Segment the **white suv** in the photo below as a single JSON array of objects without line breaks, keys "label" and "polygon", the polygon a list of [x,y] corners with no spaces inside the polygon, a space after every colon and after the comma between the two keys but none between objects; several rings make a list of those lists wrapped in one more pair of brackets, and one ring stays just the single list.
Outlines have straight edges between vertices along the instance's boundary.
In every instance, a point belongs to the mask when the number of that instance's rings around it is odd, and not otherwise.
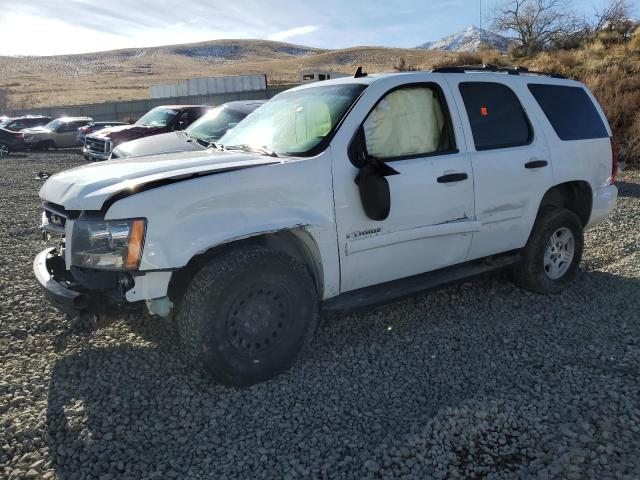
[{"label": "white suv", "polygon": [[448,68],[429,72],[355,76],[301,86],[282,93],[255,111],[208,150],[166,154],[85,166],[53,175],[42,188],[44,231],[66,237],[60,247],[43,250],[34,261],[35,275],[51,300],[68,314],[95,313],[125,302],[146,301],[150,313],[168,316],[175,310],[185,351],[221,382],[244,385],[267,379],[287,368],[315,330],[319,308],[348,309],[386,301],[510,265],[519,284],[540,294],[559,292],[575,277],[583,248],[583,231],[607,217],[616,203],[616,151],[606,119],[591,93],[581,83],[516,69],[488,69]]}]

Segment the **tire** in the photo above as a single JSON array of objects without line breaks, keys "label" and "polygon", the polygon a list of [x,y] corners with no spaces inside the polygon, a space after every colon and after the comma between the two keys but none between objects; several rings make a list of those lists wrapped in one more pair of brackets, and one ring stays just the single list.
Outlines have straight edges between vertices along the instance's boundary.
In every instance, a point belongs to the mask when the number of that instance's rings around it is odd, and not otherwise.
[{"label": "tire", "polygon": [[0,143],[0,158],[8,156],[11,152],[10,146],[4,143]]},{"label": "tire", "polygon": [[576,214],[568,210],[554,207],[550,207],[542,210],[538,216],[529,239],[523,251],[523,260],[514,270],[514,280],[520,286],[537,293],[548,294],[558,293],[568,286],[576,277],[583,250],[583,227],[580,220]]},{"label": "tire", "polygon": [[203,367],[216,380],[228,385],[246,386],[269,379],[289,368],[300,351],[310,341],[318,321],[318,298],[313,280],[305,267],[286,254],[258,246],[250,246],[233,249],[216,256],[194,275],[181,301],[177,319],[182,344],[187,356]]}]

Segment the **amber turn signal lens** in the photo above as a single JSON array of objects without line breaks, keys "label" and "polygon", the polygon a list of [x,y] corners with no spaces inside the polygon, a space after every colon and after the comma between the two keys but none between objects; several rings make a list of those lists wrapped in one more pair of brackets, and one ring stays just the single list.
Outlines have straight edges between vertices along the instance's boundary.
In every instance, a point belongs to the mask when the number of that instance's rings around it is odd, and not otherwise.
[{"label": "amber turn signal lens", "polygon": [[143,220],[134,220],[131,225],[131,231],[128,246],[128,250],[126,262],[126,270],[132,270],[138,268],[142,252],[144,239],[145,221]]}]

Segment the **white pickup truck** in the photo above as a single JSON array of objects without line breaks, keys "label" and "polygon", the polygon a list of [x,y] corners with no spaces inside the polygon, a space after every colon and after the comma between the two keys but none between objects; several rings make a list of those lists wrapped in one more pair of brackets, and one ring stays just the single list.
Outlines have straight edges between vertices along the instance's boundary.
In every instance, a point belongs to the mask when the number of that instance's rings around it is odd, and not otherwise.
[{"label": "white pickup truck", "polygon": [[382,302],[510,265],[519,284],[541,294],[558,293],[575,277],[583,248],[583,231],[607,217],[616,203],[617,151],[601,108],[584,85],[558,77],[513,69],[448,67],[433,71],[366,76],[359,70],[355,76],[301,86],[282,93],[258,109],[207,150],[149,156],[89,165],[55,174],[41,187],[44,232],[64,237],[58,246],[42,251],[34,260],[34,272],[49,299],[68,314],[97,313],[124,303],[145,301],[151,313],[168,317],[175,311],[181,339],[187,354],[223,383],[246,385],[270,378],[288,367],[316,329],[319,309],[348,309]]}]

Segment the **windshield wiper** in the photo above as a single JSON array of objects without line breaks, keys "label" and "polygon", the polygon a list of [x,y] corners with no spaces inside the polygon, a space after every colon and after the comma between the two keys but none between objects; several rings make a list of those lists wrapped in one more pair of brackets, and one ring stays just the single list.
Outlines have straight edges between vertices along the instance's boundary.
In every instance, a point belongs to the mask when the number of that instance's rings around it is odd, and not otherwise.
[{"label": "windshield wiper", "polygon": [[272,150],[264,146],[260,147],[256,147],[245,144],[238,145],[224,146],[224,150],[237,150],[249,152],[258,153],[268,156],[273,157],[278,157],[278,155]]},{"label": "windshield wiper", "polygon": [[200,137],[192,136],[191,136],[189,141],[195,140],[195,141],[206,148],[214,148],[218,150],[223,150],[223,146],[222,145],[212,141],[206,140]]}]

